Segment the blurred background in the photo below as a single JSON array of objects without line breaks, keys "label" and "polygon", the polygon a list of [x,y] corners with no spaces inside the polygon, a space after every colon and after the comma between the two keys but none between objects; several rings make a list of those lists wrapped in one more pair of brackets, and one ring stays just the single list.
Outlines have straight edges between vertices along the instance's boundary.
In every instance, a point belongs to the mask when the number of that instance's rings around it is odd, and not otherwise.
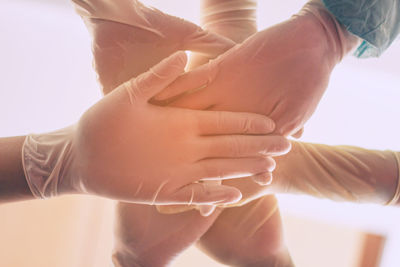
[{"label": "blurred background", "polygon": [[[0,0],[0,136],[24,135],[31,132],[44,132],[60,128],[75,122],[84,111],[101,97],[99,87],[91,63],[90,39],[85,27],[67,0]],[[15,267],[33,267],[109,266],[112,242],[113,202],[93,197],[59,197],[48,201],[34,201],[0,205],[0,266]],[[297,267],[397,267],[400,263],[398,252],[400,245],[400,209],[367,205],[357,205],[339,203],[298,196],[278,196],[284,222],[286,239]],[[368,148],[400,150],[398,139],[400,131],[400,71],[398,64],[400,57],[400,42],[396,41],[381,58],[360,60],[349,56],[335,69],[328,89],[316,113],[307,124],[302,140],[330,144],[350,144]],[[263,28],[283,20],[299,10],[304,1],[285,0],[279,1],[259,0],[259,29]],[[142,1],[164,11],[198,23],[199,1],[165,0]],[[194,248],[190,248],[171,266],[212,267],[221,266]]]}]

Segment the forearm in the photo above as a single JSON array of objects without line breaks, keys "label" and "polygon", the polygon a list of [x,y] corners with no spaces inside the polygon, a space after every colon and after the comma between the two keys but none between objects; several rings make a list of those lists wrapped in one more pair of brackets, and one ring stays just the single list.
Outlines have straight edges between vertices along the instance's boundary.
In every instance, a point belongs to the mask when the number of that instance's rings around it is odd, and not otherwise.
[{"label": "forearm", "polygon": [[24,135],[19,137],[0,138],[0,203],[12,202],[14,201],[32,199],[33,196],[26,181],[23,169],[22,160],[22,147],[25,139]]},{"label": "forearm", "polygon": [[218,0],[203,0],[201,7],[201,23],[202,27],[215,33],[219,34],[232,40],[237,43],[240,43],[253,34],[257,32],[257,23],[256,18],[257,4],[257,0],[234,0],[230,1]]},{"label": "forearm", "polygon": [[274,173],[276,183],[274,182],[270,189],[274,191],[292,193],[308,194],[312,196],[342,201],[361,202],[384,204],[389,204],[393,200],[398,184],[399,172],[395,152],[389,151],[368,150],[356,147],[346,146],[331,146],[325,145],[293,142],[291,152],[284,156],[277,158],[277,167]]}]

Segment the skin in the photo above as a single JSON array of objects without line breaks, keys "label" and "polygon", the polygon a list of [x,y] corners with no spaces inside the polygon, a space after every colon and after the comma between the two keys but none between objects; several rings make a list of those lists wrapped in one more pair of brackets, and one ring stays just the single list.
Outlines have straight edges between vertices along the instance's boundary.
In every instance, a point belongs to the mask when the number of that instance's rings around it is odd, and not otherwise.
[{"label": "skin", "polygon": [[33,197],[26,181],[23,169],[21,155],[22,146],[25,139],[25,136],[1,138],[0,139],[0,203],[12,202],[16,201],[27,200],[34,198]]}]

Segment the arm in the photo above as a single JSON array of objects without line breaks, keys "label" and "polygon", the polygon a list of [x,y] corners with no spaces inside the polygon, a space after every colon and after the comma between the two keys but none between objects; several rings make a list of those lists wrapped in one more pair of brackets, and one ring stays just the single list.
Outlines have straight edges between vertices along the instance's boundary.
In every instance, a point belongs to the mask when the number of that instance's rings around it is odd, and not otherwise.
[{"label": "arm", "polygon": [[343,201],[361,203],[374,203],[382,205],[399,203],[398,199],[400,192],[398,161],[399,152],[371,150],[350,146],[334,146],[297,142],[292,142],[292,150],[287,154],[276,158],[277,167],[274,172],[274,179],[269,186],[261,186],[248,179],[240,179],[225,181],[224,184],[237,187],[242,193],[243,197],[240,203],[234,205],[242,205],[262,196],[274,193],[301,194],[338,201]]},{"label": "arm", "polygon": [[[203,0],[201,3],[201,13],[200,11],[201,27],[211,32],[230,39],[236,44],[242,42],[257,31],[256,10],[257,12],[257,0],[248,0],[244,1],[238,0],[231,1],[215,0]],[[190,64],[188,69],[191,70],[201,65],[206,63],[213,58],[199,53],[193,53],[191,57]]]},{"label": "arm", "polygon": [[21,156],[22,154],[22,146],[25,139],[24,135],[19,137],[0,138],[0,203],[22,200],[32,199],[33,197],[31,192],[26,181],[23,169]]},{"label": "arm", "polygon": [[241,43],[251,35],[257,32],[257,23],[256,19],[257,7],[257,0],[247,0],[243,1],[239,0],[230,1],[216,0],[203,0],[201,7],[201,24],[203,28],[228,38],[232,40],[236,43]]},{"label": "arm", "polygon": [[362,202],[382,204],[396,204],[398,197],[399,184],[398,153],[390,151],[369,150],[350,146],[330,146],[326,145],[292,142],[292,150],[288,155],[277,158],[276,180],[271,186],[270,190],[280,192],[308,194],[312,196],[326,198],[341,201]]}]

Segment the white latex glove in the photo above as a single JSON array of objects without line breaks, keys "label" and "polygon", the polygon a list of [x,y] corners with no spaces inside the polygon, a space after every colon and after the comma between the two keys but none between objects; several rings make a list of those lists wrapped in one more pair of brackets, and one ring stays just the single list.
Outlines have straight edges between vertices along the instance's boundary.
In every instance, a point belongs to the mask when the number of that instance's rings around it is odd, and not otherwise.
[{"label": "white latex glove", "polygon": [[197,211],[192,211],[171,215],[160,214],[154,206],[135,204],[119,203],[116,210],[115,237],[113,256],[113,262],[116,267],[148,266],[155,267],[169,266],[177,256],[194,243],[206,232],[217,217],[220,212],[215,212],[213,215],[206,218],[201,216]]},{"label": "white latex glove", "polygon": [[201,217],[197,211],[191,211],[170,215],[160,214],[153,206],[119,203],[116,210],[115,237],[113,257],[115,267],[148,266],[156,267],[161,266],[170,266],[174,259],[186,249],[197,241],[197,245],[209,256],[222,263],[231,266],[276,266],[289,267],[293,266],[284,241],[282,223],[275,196],[269,195],[251,202],[241,207],[218,209],[211,215],[207,217]]},{"label": "white latex glove", "polygon": [[254,112],[267,115],[274,119],[277,125],[276,132],[285,135],[290,135],[299,131],[315,110],[327,86],[330,74],[336,63],[357,43],[357,39],[349,35],[325,8],[320,1],[311,1],[296,15],[284,22],[257,33],[211,62],[192,71],[182,76],[167,89],[157,96],[156,100],[164,100],[182,93],[181,89],[186,88],[191,92],[176,100],[172,105],[201,109],[224,110]]},{"label": "white latex glove", "polygon": [[400,191],[399,178],[399,157],[397,152],[389,151],[369,150],[357,147],[347,146],[333,146],[296,142],[292,142],[293,149],[287,155],[277,158],[277,162],[278,166],[275,173],[276,180],[269,186],[269,190],[275,192],[295,194],[305,194],[321,198],[325,198],[338,201],[347,201],[360,203],[395,204],[398,200]]},{"label": "white latex glove", "polygon": [[154,8],[148,7],[136,0],[73,0],[77,11],[83,18],[92,36],[94,65],[104,92],[107,93],[125,81],[146,71],[151,67],[166,57],[179,50],[186,50],[195,51],[208,57],[213,58],[232,47],[236,44],[228,39],[201,29],[198,25],[164,13]]},{"label": "white latex glove", "polygon": [[225,185],[234,186],[241,190],[243,197],[241,201],[234,205],[241,205],[261,196],[273,193],[302,194],[337,201],[343,201],[361,203],[394,204],[398,202],[400,192],[399,175],[399,152],[371,150],[350,146],[334,146],[297,142],[292,142],[292,150],[287,154],[276,158],[277,166],[274,172],[274,179],[270,185],[262,187],[254,183],[249,179],[237,179],[224,182]]},{"label": "white latex glove", "polygon": [[257,21],[256,17],[257,11],[257,0],[232,0],[228,1],[222,0],[201,0],[201,26],[211,32],[219,34],[232,40],[236,43],[240,43],[250,36],[252,34],[257,32]]},{"label": "white latex glove", "polygon": [[286,152],[291,145],[283,137],[261,135],[272,132],[275,124],[268,118],[260,115],[240,113],[186,110],[175,108],[155,106],[147,102],[151,97],[162,90],[183,72],[186,62],[186,56],[183,51],[166,59],[147,72],[125,83],[97,103],[84,114],[77,125],[61,131],[49,134],[28,136],[23,147],[24,168],[28,182],[34,194],[39,197],[49,197],[63,193],[88,193],[130,202],[154,204],[181,203],[224,203],[237,201],[241,196],[239,190],[230,187],[207,185],[195,182],[199,180],[222,179],[249,175],[271,171],[275,166],[271,156]]},{"label": "white latex glove", "polygon": [[[372,150],[349,146],[334,146],[297,142],[293,141],[291,152],[275,158],[277,166],[274,172],[274,180],[266,187],[253,182],[253,179],[261,179],[256,177],[222,181],[224,185],[232,186],[238,188],[242,194],[242,199],[238,202],[228,206],[232,207],[241,206],[266,195],[278,193],[291,194],[300,194],[338,201],[343,201],[361,203],[372,203],[384,205],[398,204],[400,195],[399,152]],[[181,212],[196,208],[193,206],[176,205],[157,207],[163,213],[172,213]]]},{"label": "white latex glove", "polygon": [[292,267],[294,266],[285,243],[282,222],[278,208],[278,204],[275,196],[269,195],[251,202],[241,207],[225,208],[210,228],[201,238],[197,243],[198,247],[209,256],[221,263],[230,266],[243,266],[260,267],[264,266],[279,267]]}]

